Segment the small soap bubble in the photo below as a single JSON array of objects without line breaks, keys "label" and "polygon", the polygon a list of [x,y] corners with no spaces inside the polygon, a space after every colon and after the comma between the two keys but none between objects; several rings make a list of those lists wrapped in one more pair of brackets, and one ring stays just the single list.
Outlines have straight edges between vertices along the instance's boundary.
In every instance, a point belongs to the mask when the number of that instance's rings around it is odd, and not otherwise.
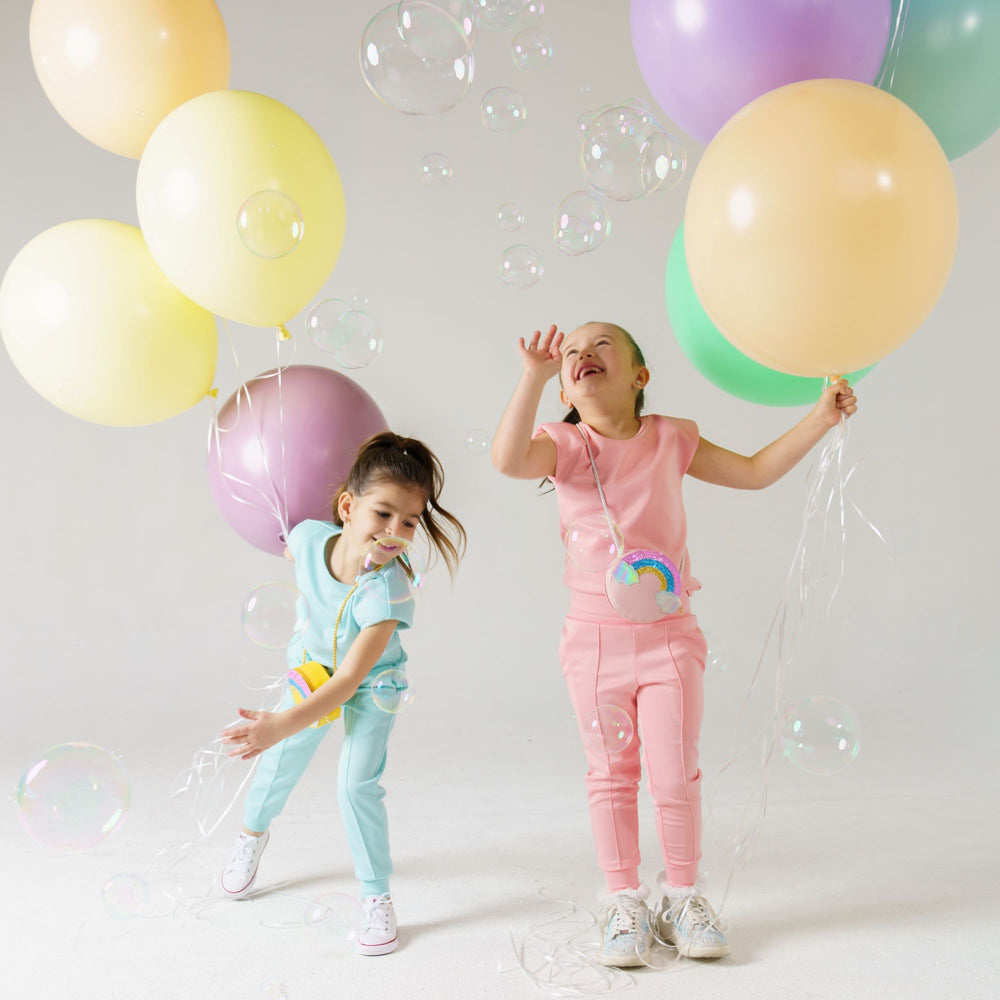
[{"label": "small soap bubble", "polygon": [[727,669],[730,657],[728,644],[724,635],[714,630],[702,630],[707,644],[706,666],[721,671]]},{"label": "small soap bubble", "polygon": [[467,431],[464,441],[465,447],[468,452],[477,455],[481,455],[485,454],[489,451],[491,440],[489,433],[481,429],[475,428]]},{"label": "small soap bubble", "polygon": [[253,254],[266,259],[276,259],[286,256],[298,246],[304,235],[304,224],[300,209],[292,198],[278,190],[263,190],[250,195],[241,206],[237,214],[237,227],[242,242]]},{"label": "small soap bubble", "polygon": [[515,203],[511,202],[507,202],[500,205],[497,210],[497,223],[499,228],[504,231],[515,231],[520,228],[524,221],[525,216],[521,208]]},{"label": "small soap bubble", "polygon": [[634,725],[629,713],[622,708],[614,705],[598,705],[582,723],[582,734],[585,741],[592,749],[609,753],[618,753],[626,749],[632,741],[634,734]]},{"label": "small soap bubble", "polygon": [[429,187],[438,187],[448,184],[453,176],[453,168],[449,159],[441,153],[431,153],[424,156],[419,162],[419,174],[422,181]]},{"label": "small soap bubble", "polygon": [[370,301],[367,297],[360,295],[356,295],[352,297],[351,303],[351,307],[356,310],[364,311],[368,311],[370,305]]},{"label": "small soap bubble", "polygon": [[364,926],[364,911],[359,901],[343,893],[327,892],[312,899],[305,908],[304,921],[307,940],[314,951],[325,957],[345,957],[355,952],[356,944]]},{"label": "small soap bubble", "polygon": [[526,109],[523,98],[517,90],[509,87],[495,87],[485,93],[481,102],[481,121],[489,131],[499,134],[512,133],[521,128],[526,119]]},{"label": "small soap bubble", "polygon": [[79,391],[79,386],[76,380],[71,378],[59,380],[57,387],[61,394],[68,397],[74,397],[78,395]]},{"label": "small soap bubble", "polygon": [[813,696],[800,701],[790,708],[782,720],[780,737],[782,751],[791,763],[808,773],[819,775],[833,774],[846,768],[860,751],[860,725],[853,711],[841,701],[828,696]]},{"label": "small soap bubble", "polygon": [[586,572],[606,572],[611,565],[623,555],[624,543],[622,533],[617,524],[602,512],[586,515],[575,520],[567,529],[564,541],[567,559],[576,567]]},{"label": "small soap bubble", "polygon": [[499,270],[501,280],[511,288],[521,290],[531,287],[544,275],[544,267],[540,256],[535,248],[525,244],[519,244],[507,248],[501,256]]},{"label": "small soap bubble", "polygon": [[282,649],[302,634],[309,622],[308,602],[294,585],[280,582],[271,582],[260,586],[251,591],[242,607],[241,620],[245,634],[255,645],[268,649]]},{"label": "small soap bubble", "polygon": [[129,919],[140,915],[148,906],[150,895],[149,884],[138,875],[123,873],[112,876],[102,887],[101,894],[106,912],[115,919]]},{"label": "small soap bubble", "polygon": [[289,996],[285,984],[282,980],[273,978],[267,980],[262,984],[261,995],[262,1000],[289,1000]]},{"label": "small soap bubble", "polygon": [[377,675],[371,683],[371,693],[374,704],[382,711],[391,714],[397,714],[410,706],[413,700],[413,693],[405,672],[391,667]]},{"label": "small soap bubble", "polygon": [[[367,602],[373,602],[373,607],[380,607],[386,604],[400,604],[412,599],[417,591],[421,589],[426,581],[428,556],[424,546],[396,536],[384,536],[371,544],[359,568],[355,604],[356,612]],[[394,559],[398,560],[398,564],[390,565]]]},{"label": "small soap bubble", "polygon": [[66,743],[51,748],[29,767],[22,776],[16,790],[16,805],[21,826],[32,839],[50,849],[62,852],[77,852],[94,848],[122,826],[131,803],[131,786],[122,762],[104,748],[86,743]]},{"label": "small soap bubble", "polygon": [[554,240],[558,249],[567,255],[576,256],[593,251],[603,245],[611,230],[611,222],[604,204],[595,196],[585,191],[578,191],[571,194],[561,202],[556,211],[553,226]]},{"label": "small soap bubble", "polygon": [[548,65],[552,57],[552,43],[548,35],[540,29],[530,28],[517,34],[513,39],[511,45],[512,58],[516,67],[521,70],[532,71],[543,69]]},{"label": "small soap bubble", "polygon": [[369,365],[379,357],[383,348],[383,338],[380,325],[371,314],[362,309],[352,308],[348,303],[338,299],[326,299],[309,308],[306,318],[306,330],[311,341],[322,350],[332,354],[337,364],[346,369],[358,369]]}]

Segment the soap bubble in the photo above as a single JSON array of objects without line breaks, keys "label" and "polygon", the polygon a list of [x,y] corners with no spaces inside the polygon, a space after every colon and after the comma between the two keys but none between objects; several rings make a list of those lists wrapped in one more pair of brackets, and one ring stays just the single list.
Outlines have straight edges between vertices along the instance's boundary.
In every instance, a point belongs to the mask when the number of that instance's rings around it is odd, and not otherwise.
[{"label": "soap bubble", "polygon": [[[404,114],[419,115],[443,112],[453,107],[469,92],[474,72],[474,62],[468,39],[460,25],[445,12],[428,4],[410,4],[411,8],[420,7],[422,16],[434,19],[435,29],[449,41],[426,41],[415,50],[408,45],[400,32],[399,3],[394,3],[376,14],[366,27],[361,40],[360,55],[362,74],[367,84],[377,98],[389,107]],[[465,51],[461,56],[452,54],[460,49]]]},{"label": "soap bubble", "polygon": [[702,629],[707,645],[706,666],[720,670],[725,670],[729,665],[730,656],[728,644],[724,635],[713,630],[711,631]]},{"label": "soap bubble", "polygon": [[138,875],[123,873],[112,876],[102,887],[101,894],[105,908],[109,915],[117,919],[126,919],[138,916],[147,908],[150,896],[149,884]]},{"label": "soap bubble", "polygon": [[[387,604],[400,604],[412,599],[417,591],[422,588],[426,580],[429,557],[424,544],[393,536],[384,536],[371,544],[359,568],[354,612],[361,615],[364,602],[373,602],[373,607],[380,608]],[[399,560],[399,565],[385,569],[394,558]]]},{"label": "soap bubble", "polygon": [[397,9],[397,29],[408,52],[421,59],[448,62],[464,57],[468,52],[471,44],[470,35],[462,21],[453,16],[446,3],[423,0],[400,0]]},{"label": "soap bubble", "polygon": [[518,69],[532,71],[545,68],[550,62],[552,55],[552,44],[548,35],[543,30],[531,28],[521,32],[514,37],[511,44],[511,51],[514,64]]},{"label": "soap bubble", "polygon": [[509,87],[495,87],[485,93],[481,102],[481,121],[488,130],[495,133],[510,133],[519,130],[526,120],[526,110],[522,96],[517,90]]},{"label": "soap bubble", "polygon": [[303,237],[304,225],[300,209],[292,198],[278,190],[263,190],[250,195],[241,206],[237,214],[237,229],[243,243],[253,254],[266,259],[276,259],[285,256],[297,247]]},{"label": "soap bubble", "polygon": [[500,229],[506,231],[514,231],[520,228],[524,221],[525,216],[521,208],[515,203],[511,202],[507,202],[500,205],[497,210],[497,223]]},{"label": "soap bubble", "polygon": [[22,828],[36,841],[56,851],[74,852],[90,849],[102,842],[122,825],[131,802],[131,788],[125,769],[118,757],[101,747],[85,743],[66,743],[51,748],[25,771],[17,787],[15,799]]},{"label": "soap bubble", "polygon": [[614,705],[598,705],[583,722],[582,732],[585,742],[594,750],[610,753],[617,753],[626,749],[630,744],[634,735],[634,727],[631,717],[624,709]]},{"label": "soap bubble", "polygon": [[341,299],[326,299],[311,307],[306,316],[306,329],[311,341],[322,350],[332,354],[337,364],[346,369],[358,369],[369,365],[380,356],[383,348],[383,338],[380,326],[373,316],[364,310],[353,308]]},{"label": "soap bubble", "polygon": [[585,191],[578,191],[571,194],[561,202],[556,211],[553,228],[555,244],[560,251],[571,256],[577,256],[594,250],[601,246],[610,233],[611,223],[604,204],[595,196]]},{"label": "soap bubble", "polygon": [[419,173],[422,181],[428,186],[432,187],[443,186],[451,181],[453,174],[453,169],[450,160],[442,154],[436,153],[429,153],[422,158],[419,165]]},{"label": "soap bubble", "polygon": [[540,256],[534,248],[525,244],[519,244],[507,248],[501,256],[499,269],[501,280],[510,287],[521,290],[531,287],[544,275],[544,267]]},{"label": "soap bubble", "polygon": [[59,380],[57,387],[59,392],[65,396],[74,397],[78,395],[79,391],[79,386],[76,380],[71,378]]},{"label": "soap bubble", "polygon": [[[602,110],[594,118],[584,132],[581,144],[581,160],[584,174],[591,187],[610,198],[624,201],[636,199],[658,190],[667,190],[680,182],[686,168],[686,157],[680,144],[666,133],[649,111],[638,102]],[[581,117],[577,128],[584,122]]]},{"label": "soap bubble", "polygon": [[255,645],[268,649],[279,649],[287,647],[290,642],[302,634],[309,622],[308,602],[294,585],[280,582],[272,582],[260,586],[251,591],[243,605],[241,617],[244,632]]},{"label": "soap bubble", "polygon": [[413,693],[405,672],[394,668],[390,668],[378,674],[371,683],[371,695],[374,703],[380,710],[390,714],[397,714],[410,706],[413,700]]},{"label": "soap bubble", "polygon": [[[398,11],[398,26],[405,43],[410,44],[410,33],[419,29],[421,15],[425,20],[429,16],[418,8],[430,6],[438,8],[458,23],[467,39],[468,47],[474,42],[478,27],[478,6],[476,0],[423,0],[419,3],[414,0],[400,0]],[[453,44],[449,35],[446,41],[449,45]],[[441,28],[436,25],[435,30],[441,32]]]},{"label": "soap bubble", "polygon": [[544,13],[544,0],[476,0],[480,15],[490,26],[504,28],[520,28],[537,22]]},{"label": "soap bubble", "polygon": [[781,747],[784,754],[794,765],[811,774],[828,775],[842,770],[856,757],[860,749],[860,724],[850,708],[835,698],[824,696],[815,696],[801,700],[788,710],[781,723]]},{"label": "soap bubble", "polygon": [[567,559],[577,568],[587,572],[604,572],[623,555],[624,541],[620,528],[602,512],[582,516],[571,523],[565,534],[564,542]]},{"label": "soap bubble", "polygon": [[480,455],[487,453],[489,451],[491,440],[489,433],[481,429],[476,428],[468,431],[465,436],[464,442],[466,450],[473,454]]},{"label": "soap bubble", "polygon": [[325,957],[343,957],[354,953],[356,944],[364,926],[364,911],[359,901],[343,893],[327,892],[316,897],[307,904],[304,915],[307,940],[314,951]]}]

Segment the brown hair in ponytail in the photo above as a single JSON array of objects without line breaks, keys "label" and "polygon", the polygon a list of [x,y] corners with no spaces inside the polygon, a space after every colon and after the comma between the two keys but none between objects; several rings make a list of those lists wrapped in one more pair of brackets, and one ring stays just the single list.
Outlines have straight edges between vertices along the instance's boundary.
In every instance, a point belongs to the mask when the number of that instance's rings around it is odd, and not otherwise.
[{"label": "brown hair in ponytail", "polygon": [[422,490],[428,499],[421,515],[421,524],[435,550],[444,560],[452,576],[466,547],[466,533],[461,523],[437,502],[445,482],[441,462],[422,441],[385,431],[370,437],[362,446],[345,482],[338,491],[333,501],[333,521],[339,525],[343,524],[338,511],[340,497],[345,491],[357,496],[364,494],[381,480]]}]

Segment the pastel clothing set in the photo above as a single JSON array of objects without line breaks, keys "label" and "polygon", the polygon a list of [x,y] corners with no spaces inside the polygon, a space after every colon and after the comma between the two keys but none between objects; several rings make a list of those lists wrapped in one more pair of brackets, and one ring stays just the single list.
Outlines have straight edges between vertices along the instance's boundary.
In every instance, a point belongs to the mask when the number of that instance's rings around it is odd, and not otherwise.
[{"label": "pastel clothing set", "polygon": [[[380,673],[391,668],[405,670],[406,657],[397,634],[412,623],[414,600],[392,603],[388,595],[400,593],[399,580],[392,577],[404,573],[395,559],[382,572],[373,575],[346,601],[337,633],[337,660],[342,663],[354,640],[363,629],[390,619],[399,623],[383,653],[353,696],[342,707],[343,739],[338,772],[338,796],[342,818],[363,896],[387,893],[392,870],[384,796],[380,780],[386,766],[387,742],[396,716],[377,707],[371,695],[371,681]],[[296,585],[308,605],[309,623],[302,636],[288,645],[288,666],[299,666],[304,655],[332,668],[334,626],[341,608],[353,586],[336,580],[328,570],[329,545],[342,529],[332,522],[306,520],[292,528],[287,543],[294,560]],[[263,752],[245,802],[245,828],[262,833],[280,812],[330,726],[308,727]],[[282,709],[293,705],[291,691],[286,691]]]},{"label": "pastel clothing set", "polygon": [[641,755],[655,809],[657,829],[668,883],[677,886],[692,886],[697,875],[701,838],[701,773],[698,767],[698,741],[702,716],[706,642],[690,609],[690,594],[701,586],[691,574],[686,545],[686,521],[681,492],[682,481],[699,444],[698,427],[691,421],[656,415],[642,417],[637,435],[624,441],[602,437],[585,424],[545,423],[535,433],[547,433],[555,444],[557,457],[553,481],[558,499],[561,536],[579,517],[605,517],[582,431],[592,452],[609,511],[621,531],[626,550],[648,550],[665,555],[679,570],[678,593],[682,611],[641,625],[622,616],[607,597],[605,572],[587,572],[567,560],[564,581],[571,595],[560,646],[560,661],[577,718],[583,723],[600,705],[624,708],[638,731],[623,751],[608,752],[599,740],[586,740],[588,798],[598,859],[611,891],[638,886],[639,849],[637,799]]}]

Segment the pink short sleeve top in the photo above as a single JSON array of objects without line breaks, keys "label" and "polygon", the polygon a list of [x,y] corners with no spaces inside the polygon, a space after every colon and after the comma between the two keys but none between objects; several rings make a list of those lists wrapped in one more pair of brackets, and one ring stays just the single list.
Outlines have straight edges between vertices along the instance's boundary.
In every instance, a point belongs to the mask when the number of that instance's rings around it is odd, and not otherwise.
[{"label": "pink short sleeve top", "polygon": [[[610,513],[621,530],[626,550],[649,548],[664,554],[681,568],[682,590],[689,592],[701,587],[692,574],[686,548],[686,520],[682,497],[682,481],[699,444],[698,428],[694,421],[657,415],[641,416],[639,431],[631,439],[620,440],[603,437],[584,424],[575,425],[563,422],[541,424],[534,434],[547,433],[556,445],[556,471],[552,477],[558,502],[561,538],[574,521],[589,514],[603,516],[603,509],[580,428],[588,438]],[[563,581],[574,594],[600,595],[606,601],[604,573],[582,570],[566,559]]]}]

